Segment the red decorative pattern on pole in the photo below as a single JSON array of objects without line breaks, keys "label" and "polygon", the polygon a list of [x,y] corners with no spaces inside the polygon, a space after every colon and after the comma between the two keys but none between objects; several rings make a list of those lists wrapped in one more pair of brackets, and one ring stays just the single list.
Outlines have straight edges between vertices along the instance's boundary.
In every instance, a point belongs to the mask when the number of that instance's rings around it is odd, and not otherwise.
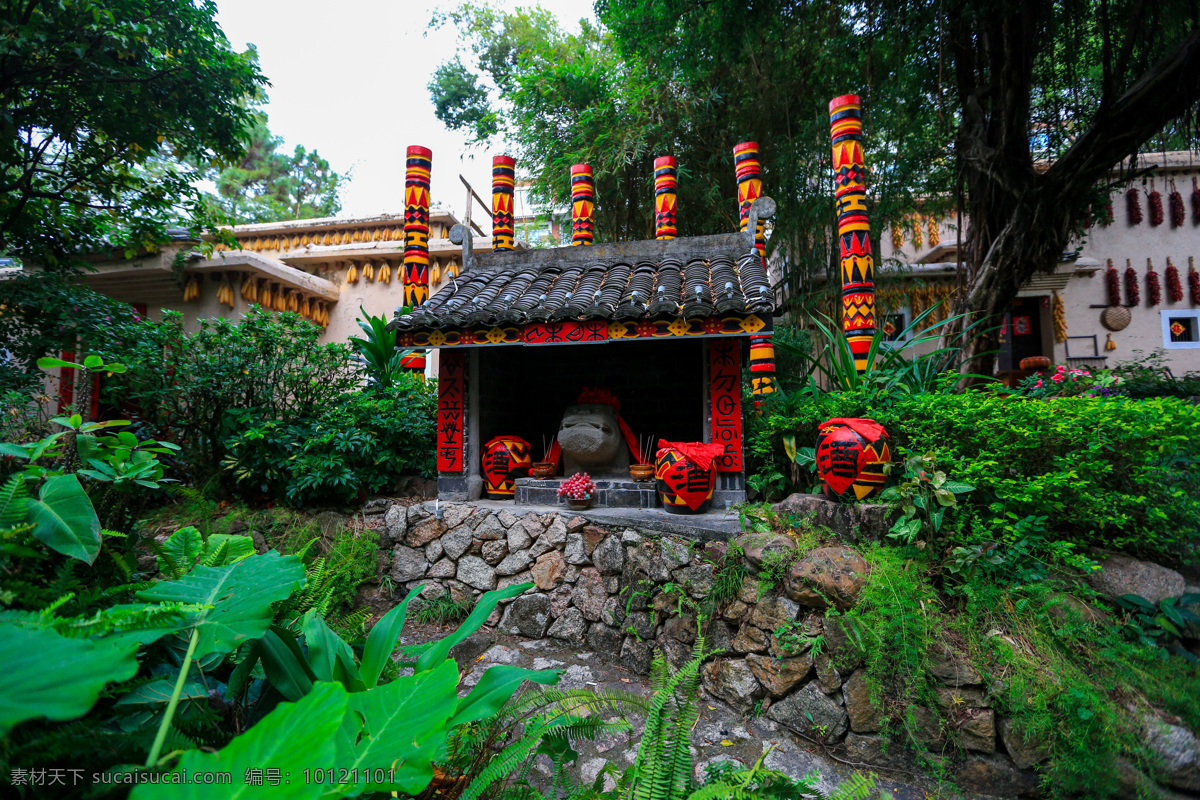
[{"label": "red decorative pattern on pole", "polygon": [[572,199],[572,216],[573,226],[572,245],[589,245],[593,243],[594,235],[594,199],[595,191],[592,167],[586,164],[575,164],[570,168]]},{"label": "red decorative pattern on pole", "polygon": [[715,470],[725,472],[741,472],[743,468],[743,446],[741,392],[741,355],[740,342],[733,340],[716,340],[709,344],[710,375],[711,442],[723,445],[726,451],[714,460]]},{"label": "red decorative pattern on pole", "polygon": [[437,421],[437,468],[438,472],[461,473],[464,467],[463,436],[465,421],[465,352],[442,349],[440,356]]},{"label": "red decorative pattern on pole", "polygon": [[[756,199],[762,195],[762,185],[758,142],[742,142],[734,147],[733,151],[738,192],[740,231],[745,232],[748,225],[750,207]],[[765,237],[763,223],[759,221],[755,234],[756,246],[761,254],[765,254]]]},{"label": "red decorative pattern on pole", "polygon": [[430,192],[431,150],[421,146],[410,146],[407,150],[407,161],[405,191],[405,240],[403,285],[404,305],[415,308],[424,304],[429,297],[429,254],[428,249]]},{"label": "red decorative pattern on pole", "polygon": [[833,99],[829,104],[838,227],[842,289],[842,326],[859,373],[865,372],[868,367],[868,357],[875,330],[874,263],[866,204],[865,170],[862,146],[861,102],[857,95],[845,95]]},{"label": "red decorative pattern on pole", "polygon": [[674,239],[677,235],[677,160],[670,156],[663,156],[654,160],[655,176],[655,238],[661,240]]},{"label": "red decorative pattern on pole", "polygon": [[514,211],[513,207],[515,180],[515,159],[509,156],[500,155],[493,158],[492,197],[492,235],[493,251],[510,251],[514,249]]}]

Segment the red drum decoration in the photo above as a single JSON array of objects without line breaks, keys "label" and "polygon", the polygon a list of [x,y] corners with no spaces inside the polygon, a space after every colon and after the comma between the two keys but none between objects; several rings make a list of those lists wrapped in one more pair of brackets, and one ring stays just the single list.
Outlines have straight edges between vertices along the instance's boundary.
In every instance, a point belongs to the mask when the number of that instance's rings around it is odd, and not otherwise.
[{"label": "red drum decoration", "polygon": [[831,499],[853,499],[862,500],[880,491],[885,480],[884,467],[891,459],[888,435],[882,426],[870,419],[839,418],[828,420],[820,425],[816,443],[816,461],[825,496]]},{"label": "red drum decoration", "polygon": [[514,495],[516,478],[526,476],[532,464],[531,445],[520,437],[503,435],[494,438],[484,445],[482,459],[485,487],[489,497],[493,499],[512,499]]},{"label": "red drum decoration", "polygon": [[688,459],[679,451],[673,448],[664,448],[659,451],[656,467],[657,488],[665,510],[674,513],[702,513],[709,509],[715,488],[715,471],[711,465],[706,469]]}]

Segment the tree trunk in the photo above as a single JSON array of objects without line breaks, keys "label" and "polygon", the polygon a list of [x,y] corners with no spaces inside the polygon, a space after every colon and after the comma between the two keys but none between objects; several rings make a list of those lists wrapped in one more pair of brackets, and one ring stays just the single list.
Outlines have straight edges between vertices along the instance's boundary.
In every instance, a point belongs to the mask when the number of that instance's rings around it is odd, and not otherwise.
[{"label": "tree trunk", "polygon": [[[1200,30],[1194,31],[1120,95],[1104,95],[1091,126],[1045,171],[1035,170],[1030,148],[1033,64],[1050,10],[1049,0],[1036,0],[980,12],[960,3],[950,14],[951,47],[954,53],[956,87],[962,112],[955,150],[968,219],[961,257],[964,266],[955,310],[980,321],[982,332],[965,347],[967,372],[991,376],[998,343],[998,326],[1020,289],[1037,272],[1054,270],[1087,212],[1086,195],[1094,186],[1104,183],[1122,159],[1133,155],[1158,131],[1200,101]],[[968,320],[963,320],[944,331],[943,344],[953,341]]]}]

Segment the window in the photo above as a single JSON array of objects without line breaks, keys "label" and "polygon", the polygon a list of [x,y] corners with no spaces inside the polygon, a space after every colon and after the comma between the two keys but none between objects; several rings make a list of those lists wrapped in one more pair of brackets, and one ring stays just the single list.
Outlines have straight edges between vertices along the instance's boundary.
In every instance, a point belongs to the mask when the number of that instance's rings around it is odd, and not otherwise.
[{"label": "window", "polygon": [[1164,349],[1182,349],[1193,348],[1200,349],[1200,310],[1161,311]]},{"label": "window", "polygon": [[911,337],[903,334],[910,321],[910,313],[908,307],[903,307],[893,312],[879,315],[876,320],[883,332],[883,345],[889,347],[903,347]]}]

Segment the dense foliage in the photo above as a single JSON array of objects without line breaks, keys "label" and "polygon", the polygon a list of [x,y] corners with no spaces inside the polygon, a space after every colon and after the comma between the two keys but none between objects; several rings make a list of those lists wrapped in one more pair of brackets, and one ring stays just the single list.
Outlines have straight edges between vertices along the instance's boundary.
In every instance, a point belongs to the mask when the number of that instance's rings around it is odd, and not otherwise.
[{"label": "dense foliage", "polygon": [[242,133],[250,115],[243,101],[266,84],[251,53],[235,54],[216,21],[214,2],[185,0],[6,0],[0,6],[0,39],[4,44],[0,67],[0,160],[0,252],[14,253],[50,267],[73,266],[76,253],[114,250],[129,253],[163,242],[170,225],[211,225],[190,170],[180,166],[184,158],[201,162],[242,157]]},{"label": "dense foliage", "polygon": [[233,412],[235,433],[224,442],[227,455],[222,466],[233,476],[239,492],[251,498],[280,498],[298,506],[324,502],[353,503],[392,485],[399,476],[419,475],[429,477],[435,474],[434,455],[436,396],[432,384],[412,375],[401,375],[387,392],[363,391],[344,394],[338,401],[307,416],[277,418],[263,417],[253,410]]},{"label": "dense foliage", "polygon": [[871,417],[886,426],[895,448],[914,453],[935,453],[947,474],[976,488],[965,502],[973,512],[973,524],[983,533],[1007,519],[1007,515],[1047,517],[1055,535],[1068,540],[1184,559],[1200,523],[1200,407],[1170,398],[1149,399],[1064,397],[1045,400],[1013,398],[992,390],[963,393],[888,393],[866,387],[856,391],[794,394],[771,405],[751,438],[759,474],[777,474],[780,492],[790,471],[782,437],[793,434],[798,442],[815,442],[818,423],[833,417]]},{"label": "dense foliage", "polygon": [[74,351],[82,344],[85,349],[96,350],[109,340],[114,327],[137,318],[129,304],[111,299],[60,275],[20,275],[0,281],[0,343],[0,393],[14,391],[32,395],[45,388],[57,391],[56,387],[44,387],[45,374],[36,367],[37,359]]},{"label": "dense foliage", "polygon": [[199,320],[196,332],[187,332],[182,315],[171,311],[160,321],[140,321],[117,328],[111,349],[128,367],[128,372],[105,383],[105,393],[117,404],[130,405],[135,421],[154,431],[157,437],[177,442],[183,447],[184,459],[195,476],[205,478],[215,473],[225,455],[225,441],[245,425],[247,413],[255,419],[287,421],[310,419],[339,402],[342,394],[355,388],[358,381],[345,344],[319,344],[320,328],[292,313],[273,314],[255,307],[238,322],[219,318]]},{"label": "dense foliage", "polygon": [[[521,166],[532,178],[535,197],[563,206],[569,197],[568,165],[579,160],[593,164],[597,178],[597,236],[611,240],[649,238],[653,229],[653,157],[674,154],[681,165],[678,226],[683,235],[730,231],[737,223],[731,146],[742,140],[759,142],[765,192],[780,202],[771,243],[781,258],[788,302],[799,307],[824,299],[816,277],[836,270],[827,102],[850,91],[863,97],[873,240],[893,224],[916,241],[927,216],[957,209],[962,226],[964,290],[955,298],[959,310],[1002,316],[1022,283],[1057,261],[1111,181],[1111,170],[1153,141],[1155,150],[1195,145],[1194,113],[1200,94],[1200,29],[1196,7],[1169,3],[1149,13],[1139,4],[1070,0],[850,4],[772,0],[748,8],[735,0],[599,0],[594,6],[601,26],[582,24],[575,34],[536,11],[501,12],[472,2],[434,20],[454,23],[464,35],[464,46],[439,67],[429,87],[443,124],[484,141],[501,134],[515,145]],[[996,332],[981,328],[974,371],[989,374]],[[1034,169],[1035,161],[1056,161],[1052,169]]]}]

